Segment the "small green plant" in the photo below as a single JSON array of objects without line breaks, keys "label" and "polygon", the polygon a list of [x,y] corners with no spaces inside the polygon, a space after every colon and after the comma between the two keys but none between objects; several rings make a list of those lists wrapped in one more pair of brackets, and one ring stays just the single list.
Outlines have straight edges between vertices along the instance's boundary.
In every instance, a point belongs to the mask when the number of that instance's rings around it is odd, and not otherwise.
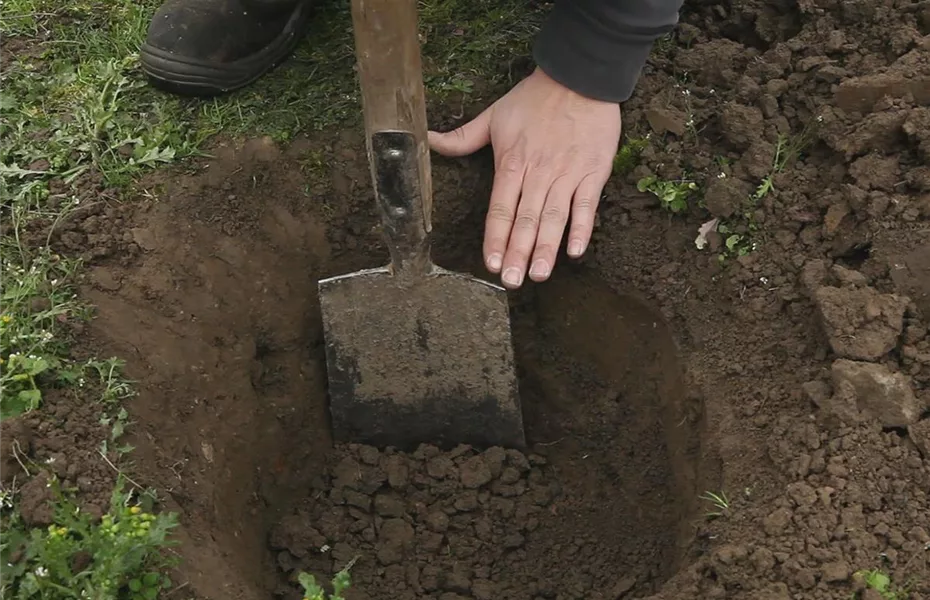
[{"label": "small green plant", "polygon": [[649,142],[649,136],[641,138],[631,138],[621,147],[613,161],[613,173],[617,175],[625,175],[633,171],[639,163],[642,154]]},{"label": "small green plant", "polygon": [[305,572],[300,572],[298,576],[298,582],[302,588],[304,593],[303,600],[345,600],[342,594],[350,585],[351,581],[349,571],[354,564],[356,559],[354,559],[335,575],[332,581],[333,593],[327,597],[325,590],[316,581],[314,576]]},{"label": "small green plant", "polygon": [[[753,216],[755,209],[764,198],[775,191],[774,178],[792,163],[800,158],[805,150],[813,143],[816,125],[821,119],[815,119],[804,128],[799,134],[792,136],[781,135],[777,140],[770,170],[746,201],[742,216],[735,216],[727,222],[721,222],[716,230],[724,236],[725,250],[717,257],[722,263],[729,257],[744,256],[755,250],[756,244],[752,235],[758,231],[759,227]],[[723,168],[725,159],[718,157],[717,163]]]},{"label": "small green plant", "polygon": [[884,600],[907,600],[909,597],[909,592],[904,588],[898,587],[893,584],[890,577],[882,571],[877,569],[858,571],[855,576],[860,578],[867,587],[874,590],[879,593]]},{"label": "small green plant", "polygon": [[662,208],[676,214],[687,209],[688,205],[688,198],[698,187],[693,181],[671,181],[661,180],[654,176],[649,176],[639,180],[636,188],[641,192],[649,192],[658,197]]},{"label": "small green plant", "polygon": [[707,491],[699,498],[712,503],[713,509],[704,514],[710,519],[725,517],[730,516],[730,501],[726,494],[721,491],[719,495],[713,492]]},{"label": "small green plant", "polygon": [[51,477],[50,486],[54,492],[56,511],[54,523],[47,528],[26,529],[13,514],[6,523],[4,541],[0,553],[5,569],[1,596],[19,600],[36,599],[111,598],[123,600],[154,600],[164,597],[173,584],[164,572],[174,564],[161,550],[172,544],[167,537],[177,523],[175,514],[154,514],[141,503],[133,501],[133,494],[123,492],[123,478],[118,481],[111,498],[111,510],[98,521],[75,505],[60,489],[56,479]]},{"label": "small green plant", "polygon": [[674,33],[668,33],[655,40],[652,50],[652,54],[655,56],[668,57],[676,48],[676,39]]},{"label": "small green plant", "polygon": [[791,158],[796,156],[800,153],[800,149],[795,154],[789,146],[789,139],[785,136],[779,136],[776,145],[772,166],[768,174],[759,184],[753,194],[751,199],[753,204],[757,203],[774,190],[774,179],[775,175],[783,170]]},{"label": "small green plant", "polygon": [[798,135],[792,136],[780,135],[777,140],[771,168],[768,174],[757,187],[752,196],[753,203],[757,203],[774,190],[774,176],[781,172],[790,164],[798,160],[806,149],[813,143],[817,124],[821,122],[819,118],[809,123],[805,127]]},{"label": "small green plant", "polygon": [[38,408],[42,399],[41,383],[45,380],[53,381],[65,375],[66,340],[62,337],[61,324],[73,317],[82,318],[83,308],[75,299],[71,282],[77,263],[65,260],[45,249],[34,256],[26,256],[14,239],[5,239],[0,247],[2,259],[3,289],[0,299],[3,309],[0,321],[0,419],[17,415]]},{"label": "small green plant", "polygon": [[733,257],[744,256],[755,250],[756,245],[753,239],[753,234],[759,229],[753,219],[751,214],[744,215],[745,223],[738,232],[731,224],[725,223],[719,223],[716,230],[723,236],[724,242],[724,251],[719,256],[719,260],[723,261],[728,257]]},{"label": "small green plant", "polygon": [[[104,411],[99,420],[101,425],[110,426],[110,433],[109,438],[103,440],[99,451],[104,455],[109,453],[109,443],[119,441],[129,423],[129,414],[122,404],[124,400],[133,397],[136,393],[130,382],[123,377],[124,361],[116,358],[112,358],[104,360],[91,359],[83,367],[83,371],[97,374],[96,383],[100,389],[100,402]],[[134,448],[130,445],[117,445],[113,450],[120,456],[125,455]]]}]

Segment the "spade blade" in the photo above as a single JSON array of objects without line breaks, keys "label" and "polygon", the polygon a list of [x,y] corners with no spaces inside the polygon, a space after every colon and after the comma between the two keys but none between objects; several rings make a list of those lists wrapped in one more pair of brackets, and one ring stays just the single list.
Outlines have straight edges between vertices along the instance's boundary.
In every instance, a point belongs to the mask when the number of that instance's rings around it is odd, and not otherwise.
[{"label": "spade blade", "polygon": [[410,279],[395,277],[390,268],[370,269],[319,281],[325,340],[333,432],[335,440],[406,449],[425,442],[446,448],[462,443],[480,447],[525,448],[525,437],[516,378],[507,298],[504,289],[464,274],[454,273],[435,267],[429,275]]}]

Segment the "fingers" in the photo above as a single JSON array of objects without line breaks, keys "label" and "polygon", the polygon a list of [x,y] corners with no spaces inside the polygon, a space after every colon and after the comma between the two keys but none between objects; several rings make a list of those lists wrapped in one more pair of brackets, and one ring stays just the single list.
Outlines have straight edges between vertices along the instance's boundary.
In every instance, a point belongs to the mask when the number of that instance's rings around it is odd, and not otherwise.
[{"label": "fingers", "polygon": [[567,253],[571,258],[578,258],[583,255],[589,244],[594,224],[597,206],[602,192],[610,174],[609,168],[605,171],[600,173],[590,173],[582,179],[574,193],[571,212],[571,225],[568,236]]},{"label": "fingers", "polygon": [[579,258],[588,246],[593,228],[596,210],[602,190],[610,174],[609,168],[583,175],[584,171],[572,169],[554,170],[563,174],[553,177],[553,169],[544,163],[529,167],[519,154],[511,153],[504,156],[495,173],[494,185],[486,225],[484,253],[489,271],[501,274],[502,285],[509,289],[520,288],[528,274],[533,282],[543,282],[549,278],[554,267],[568,221],[572,223],[569,234],[568,253],[572,258]]},{"label": "fingers", "polygon": [[525,170],[526,174],[522,181],[523,185],[504,257],[501,279],[504,286],[511,289],[519,288],[525,277],[528,264],[537,241],[541,217],[552,182],[551,172],[545,164]]},{"label": "fingers", "polygon": [[572,196],[577,185],[577,179],[569,176],[563,176],[552,183],[547,195],[545,203],[539,218],[539,227],[529,271],[530,278],[535,282],[542,282],[548,279],[557,259],[557,255],[570,214]]},{"label": "fingers", "polygon": [[444,133],[428,131],[428,141],[432,149],[442,155],[450,157],[458,157],[468,155],[473,153],[490,143],[490,127],[492,106],[473,119],[457,129]]},{"label": "fingers", "polygon": [[515,214],[520,197],[526,167],[521,150],[515,149],[504,154],[495,169],[489,208],[486,219],[484,246],[483,251],[487,268],[491,273],[500,273],[502,268],[515,219]]}]

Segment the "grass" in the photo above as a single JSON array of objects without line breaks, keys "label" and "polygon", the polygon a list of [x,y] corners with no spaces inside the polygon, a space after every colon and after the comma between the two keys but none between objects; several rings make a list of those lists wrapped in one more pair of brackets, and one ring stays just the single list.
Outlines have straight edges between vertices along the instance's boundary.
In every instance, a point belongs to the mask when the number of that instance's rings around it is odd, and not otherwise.
[{"label": "grass", "polygon": [[[165,94],[148,86],[139,67],[137,51],[160,0],[4,0],[0,28],[5,50],[0,81],[0,215],[3,224],[0,253],[3,281],[0,320],[0,420],[40,410],[52,392],[62,401],[96,403],[109,435],[94,442],[100,455],[119,473],[110,512],[98,521],[76,509],[77,499],[49,475],[55,488],[56,516],[52,528],[30,528],[19,517],[17,483],[0,489],[0,523],[5,531],[0,550],[4,567],[3,598],[112,598],[144,600],[165,596],[172,584],[163,575],[171,565],[164,552],[176,522],[174,514],[156,514],[152,496],[136,497],[121,491],[132,447],[120,444],[130,416],[122,403],[134,394],[118,358],[75,358],[76,326],[94,313],[75,293],[84,267],[79,259],[57,254],[51,246],[51,230],[72,212],[89,203],[131,201],[136,180],[146,172],[202,154],[212,136],[250,137],[267,135],[281,142],[303,133],[359,123],[360,113],[348,1],[320,1],[310,31],[291,59],[249,88],[213,99],[186,99]],[[420,11],[426,86],[431,100],[462,106],[467,102],[488,102],[501,85],[516,82],[511,68],[516,58],[526,56],[546,7],[528,0],[420,0]],[[320,171],[328,157],[312,154],[302,168]],[[323,598],[319,586],[305,590],[311,599]],[[49,470],[47,465],[28,465],[30,475]]]},{"label": "grass", "polygon": [[[50,178],[73,181],[89,171],[99,172],[107,186],[124,189],[139,172],[197,154],[211,135],[251,136],[266,135],[283,141],[299,133],[357,121],[360,115],[348,2],[321,1],[308,36],[288,62],[247,89],[209,100],[176,98],[148,87],[139,69],[137,52],[157,3],[153,0],[87,0],[65,4],[51,0],[7,0],[1,23],[4,37],[26,41],[28,50],[9,53],[0,81],[0,133],[8,142],[0,153],[0,170],[9,198],[36,204],[48,199]],[[531,40],[542,18],[541,9],[519,0],[465,2],[461,0],[423,0],[420,6],[426,83],[431,98],[441,100],[456,95],[458,103],[482,90],[511,78],[509,70],[500,66],[529,53]]]},{"label": "grass", "polygon": [[731,502],[725,492],[716,493],[708,491],[700,496],[701,499],[710,503],[713,508],[704,514],[709,519],[713,519],[730,516]]}]

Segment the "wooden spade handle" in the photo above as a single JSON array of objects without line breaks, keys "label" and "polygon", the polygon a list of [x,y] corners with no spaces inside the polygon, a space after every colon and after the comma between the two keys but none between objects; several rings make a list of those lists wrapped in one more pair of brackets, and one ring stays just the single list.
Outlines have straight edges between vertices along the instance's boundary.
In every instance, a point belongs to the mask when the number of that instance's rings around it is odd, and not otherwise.
[{"label": "wooden spade handle", "polygon": [[425,244],[431,227],[432,187],[420,45],[418,35],[417,0],[351,0],[351,6],[358,70],[360,79],[367,145],[372,179],[377,191],[378,179],[372,153],[372,138],[380,131],[403,131],[413,134],[417,149],[417,164],[419,175],[419,199],[412,199],[417,206],[412,207],[423,219],[415,219],[406,226],[408,238],[420,237]]}]

